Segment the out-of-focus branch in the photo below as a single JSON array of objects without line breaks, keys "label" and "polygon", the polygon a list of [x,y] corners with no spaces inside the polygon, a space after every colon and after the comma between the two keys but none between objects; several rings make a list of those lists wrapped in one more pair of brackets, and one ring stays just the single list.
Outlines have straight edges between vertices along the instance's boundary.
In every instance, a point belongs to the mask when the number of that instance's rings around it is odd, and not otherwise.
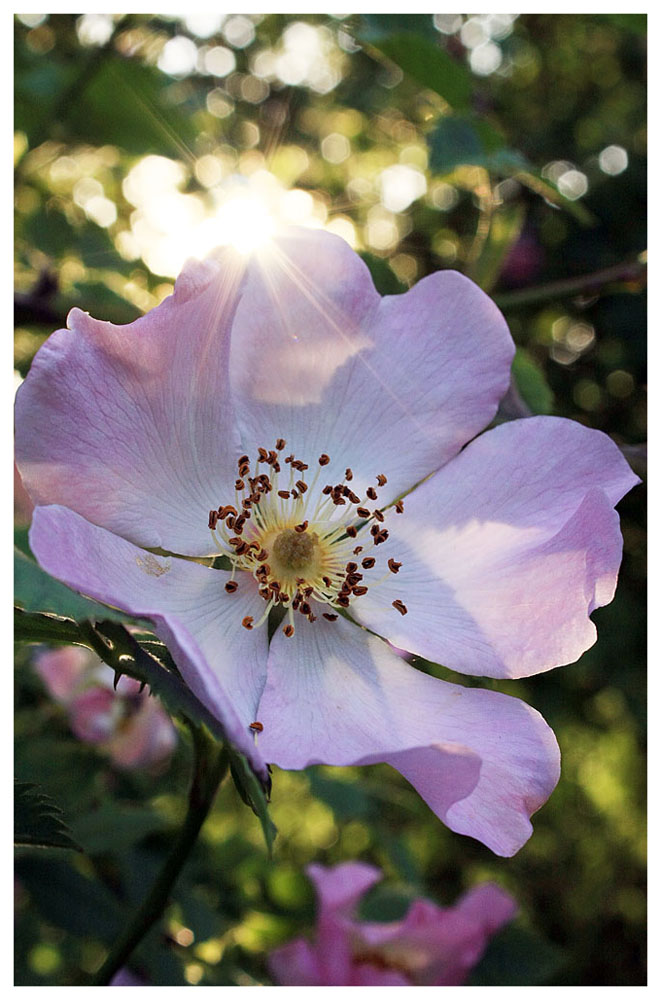
[{"label": "out-of-focus branch", "polygon": [[548,284],[492,295],[493,299],[501,309],[507,310],[561,298],[599,294],[614,285],[620,290],[639,292],[646,285],[647,255],[644,251],[633,261],[620,263],[589,274],[547,283]]}]

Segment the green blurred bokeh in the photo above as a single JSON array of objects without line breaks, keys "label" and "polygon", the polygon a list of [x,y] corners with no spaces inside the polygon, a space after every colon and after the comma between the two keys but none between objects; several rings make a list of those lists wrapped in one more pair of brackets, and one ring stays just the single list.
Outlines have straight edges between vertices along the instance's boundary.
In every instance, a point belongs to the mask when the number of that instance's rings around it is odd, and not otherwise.
[{"label": "green blurred bokeh", "polygon": [[[570,417],[613,435],[640,474],[644,473],[646,324],[644,282],[646,161],[645,18],[641,15],[436,15],[392,16],[242,15],[174,17],[88,14],[16,17],[16,370],[23,377],[37,348],[75,304],[106,320],[129,322],[169,294],[182,257],[208,238],[208,224],[236,194],[263,197],[282,220],[331,227],[363,253],[382,293],[399,292],[433,270],[451,266],[473,277],[501,303],[519,350],[515,371],[520,395],[530,410]],[[514,859],[498,859],[478,843],[446,831],[403,779],[386,767],[275,772],[272,815],[279,831],[273,861],[267,858],[258,823],[229,785],[223,788],[158,934],[154,932],[135,955],[132,968],[152,984],[268,984],[265,955],[271,947],[312,926],[313,898],[302,869],[310,861],[329,863],[360,857],[384,868],[386,884],[372,905],[396,916],[413,894],[449,904],[473,882],[494,878],[518,899],[521,910],[515,931],[491,949],[473,981],[486,984],[639,985],[645,983],[645,567],[644,490],[641,485],[620,504],[625,555],[616,599],[594,615],[600,640],[577,664],[520,682],[478,682],[523,698],[541,712],[556,732],[564,757],[561,783],[535,820],[535,835]],[[17,864],[17,985],[82,983],[148,887],[184,807],[189,758],[185,737],[167,770],[157,775],[119,772],[73,737],[30,668],[30,647],[17,651],[16,777],[38,782],[57,803],[86,853],[20,851]],[[426,663],[419,666],[464,684],[473,682]],[[422,54],[439,53],[433,76]]]}]

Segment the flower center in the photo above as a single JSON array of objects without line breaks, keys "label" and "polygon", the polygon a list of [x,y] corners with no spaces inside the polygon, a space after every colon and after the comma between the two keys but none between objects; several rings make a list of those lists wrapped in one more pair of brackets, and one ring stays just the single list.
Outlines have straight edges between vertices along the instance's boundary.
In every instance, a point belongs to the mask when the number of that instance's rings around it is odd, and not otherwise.
[{"label": "flower center", "polygon": [[[292,454],[282,459],[285,440],[278,439],[274,450],[259,448],[253,476],[249,457],[245,455],[238,460],[239,477],[235,483],[235,502],[209,512],[209,525],[215,545],[232,563],[232,576],[224,587],[230,595],[238,590],[237,571],[247,571],[254,577],[267,606],[258,623],[249,615],[241,623],[248,629],[261,625],[273,607],[280,605],[287,611],[288,621],[283,630],[288,637],[294,635],[294,612],[300,612],[311,622],[317,620],[312,606],[330,606],[322,614],[329,622],[337,619],[337,611],[348,608],[353,601],[367,593],[368,589],[399,570],[401,563],[383,553],[381,548],[390,536],[384,524],[386,513],[374,505],[378,497],[375,487],[367,487],[364,500],[351,489],[352,470],[347,468],[342,483],[318,486],[320,474],[330,461],[327,454],[320,455],[315,473],[308,482],[304,476],[310,467]],[[397,599],[392,606],[403,615],[407,613],[406,605]],[[387,481],[385,474],[375,476],[376,486],[383,487]],[[398,514],[403,512],[403,501],[397,501],[393,508]],[[268,472],[256,473],[259,464],[267,466]]]}]

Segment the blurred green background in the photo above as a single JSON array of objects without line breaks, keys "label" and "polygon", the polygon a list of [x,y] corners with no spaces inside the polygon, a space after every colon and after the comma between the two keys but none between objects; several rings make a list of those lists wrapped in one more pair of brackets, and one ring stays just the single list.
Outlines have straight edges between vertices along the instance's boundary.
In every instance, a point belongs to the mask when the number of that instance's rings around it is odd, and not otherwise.
[{"label": "blurred green background", "polygon": [[[608,432],[622,447],[638,473],[644,475],[645,416],[646,64],[644,15],[205,15],[179,16],[17,15],[15,22],[16,381],[25,376],[36,349],[76,304],[99,318],[128,323],[168,294],[184,258],[237,229],[233,205],[250,203],[288,223],[322,225],[342,236],[364,256],[382,293],[397,293],[432,271],[451,266],[471,276],[501,304],[517,344],[516,385],[501,416],[554,412]],[[477,984],[639,985],[645,983],[645,581],[644,486],[620,503],[625,554],[616,600],[594,615],[600,640],[577,664],[522,682],[478,682],[522,697],[546,716],[563,751],[563,778],[535,821],[535,835],[514,859],[498,859],[478,843],[446,831],[402,778],[386,767],[275,772],[271,814],[279,830],[272,862],[268,858],[258,822],[226,783],[179,884],[163,925],[145,941],[130,965],[152,985],[269,984],[264,954],[311,924],[314,901],[302,867],[360,857],[382,866],[387,878],[371,901],[382,917],[399,914],[414,894],[449,905],[466,886],[490,877],[512,892],[522,908],[516,924],[494,941],[471,981]],[[76,740],[30,666],[33,647],[20,646],[16,658],[16,777],[37,783],[58,803],[84,854],[55,849],[17,852],[16,984],[83,983],[150,884],[184,809],[190,750],[183,733],[171,763],[158,774],[118,771],[100,754]],[[418,664],[458,683],[473,683],[440,668]]]}]

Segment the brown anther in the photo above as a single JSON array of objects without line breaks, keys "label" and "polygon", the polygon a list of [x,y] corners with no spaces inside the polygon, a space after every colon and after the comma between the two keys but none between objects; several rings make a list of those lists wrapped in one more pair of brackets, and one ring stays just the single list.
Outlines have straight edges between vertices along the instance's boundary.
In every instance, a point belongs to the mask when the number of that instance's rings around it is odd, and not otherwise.
[{"label": "brown anther", "polygon": [[255,558],[258,562],[264,562],[268,557],[268,551],[262,548],[256,555]]},{"label": "brown anther", "polygon": [[315,616],[312,612],[306,617],[308,617],[308,621],[312,623],[313,622],[317,620],[317,616]]},{"label": "brown anther", "polygon": [[259,461],[265,462],[268,461],[269,455],[268,451],[260,446],[258,449],[259,457]]},{"label": "brown anther", "polygon": [[269,450],[268,460],[269,464],[274,465],[277,461],[277,453],[275,450],[271,450],[270,452]]},{"label": "brown anther", "polygon": [[347,563],[345,568],[347,573],[354,573],[358,568],[357,563],[351,561]]},{"label": "brown anther", "polygon": [[272,592],[277,595],[280,591],[280,584],[276,581],[274,580],[270,582],[269,586]]},{"label": "brown anther", "polygon": [[247,518],[246,514],[242,514],[235,518],[234,523],[234,527],[233,529],[239,536],[242,532],[245,524],[248,518]]},{"label": "brown anther", "polygon": [[242,455],[238,460],[237,464],[239,466],[247,464],[249,464],[249,456],[247,455]]},{"label": "brown anther", "polygon": [[281,592],[278,596],[277,600],[279,601],[277,602],[284,604],[288,603],[289,599],[289,595],[285,592]]},{"label": "brown anther", "polygon": [[378,521],[382,523],[385,520],[384,515],[382,511],[378,509],[374,509],[373,515],[376,519]]},{"label": "brown anther", "polygon": [[388,566],[391,572],[397,574],[402,564],[401,562],[397,562],[392,558],[388,558]]},{"label": "brown anther", "polygon": [[377,536],[381,531],[381,530],[377,524],[373,524],[370,529],[370,532],[372,536]]},{"label": "brown anther", "polygon": [[383,487],[387,482],[387,478],[386,476],[382,474],[378,474],[376,477],[378,486]]},{"label": "brown anther", "polygon": [[253,501],[252,502],[251,498],[247,498],[242,501],[242,506],[244,510],[245,511],[249,511],[251,510]]},{"label": "brown anther", "polygon": [[238,512],[233,505],[227,505],[219,509],[219,518],[223,521],[228,515],[232,515],[236,516]]},{"label": "brown anther", "polygon": [[325,486],[324,486],[322,490],[322,494],[327,496],[331,494],[333,490],[333,488],[330,484]]},{"label": "brown anther", "polygon": [[303,589],[303,595],[307,598],[308,598],[312,595],[314,588],[310,586],[307,587]]},{"label": "brown anther", "polygon": [[229,513],[226,518],[226,525],[229,530],[233,530],[235,522],[235,516]]},{"label": "brown anther", "polygon": [[240,541],[240,545],[236,546],[235,552],[237,556],[242,556],[246,554],[249,550],[248,544],[244,541]]},{"label": "brown anther", "polygon": [[238,478],[235,482],[235,488],[237,491],[241,491],[245,488],[245,484],[243,480]]},{"label": "brown anther", "polygon": [[297,491],[296,490],[292,490],[291,493],[291,497],[293,500],[297,500],[299,495]]},{"label": "brown anther", "polygon": [[358,507],[356,513],[359,517],[364,518],[370,518],[370,511],[366,508],[362,507]]},{"label": "brown anther", "polygon": [[323,583],[329,588],[332,587],[332,583],[331,579],[327,576],[323,576],[322,579]]},{"label": "brown anther", "polygon": [[335,621],[338,619],[338,615],[334,614],[326,613],[322,613],[322,615],[326,620],[331,621]]},{"label": "brown anther", "polygon": [[352,538],[356,538],[358,532],[355,526],[351,525],[347,526],[345,530],[347,535]]},{"label": "brown anther", "polygon": [[327,454],[323,453],[325,454],[320,455],[318,461],[320,466],[325,466],[329,464],[330,462],[330,458]]},{"label": "brown anther", "polygon": [[298,480],[300,481],[296,481],[296,486],[300,492],[302,494],[303,494],[307,491],[308,487],[306,483],[302,480]]},{"label": "brown anther", "polygon": [[356,504],[360,504],[360,499],[353,491],[346,487],[345,487],[343,493],[348,498],[351,503]]},{"label": "brown anther", "polygon": [[283,633],[288,637],[292,637],[294,634],[294,630],[295,632],[294,626],[290,624],[288,624],[283,629]]},{"label": "brown anther", "polygon": [[374,544],[376,545],[381,544],[386,541],[389,536],[387,529],[382,529],[374,538]]},{"label": "brown anther", "polygon": [[401,600],[398,599],[392,602],[392,606],[397,610],[403,615],[407,614],[408,610],[407,608]]},{"label": "brown anther", "polygon": [[301,472],[306,471],[309,467],[307,464],[300,460],[292,461],[292,465],[296,470]]},{"label": "brown anther", "polygon": [[253,616],[245,616],[242,621],[242,626],[248,630],[251,630],[253,627]]},{"label": "brown anther", "polygon": [[345,479],[350,482],[353,478],[353,473],[351,469],[347,468],[345,472]]},{"label": "brown anther", "polygon": [[340,606],[345,608],[349,607],[350,603],[349,597],[341,593],[336,599],[336,603]]},{"label": "brown anther", "polygon": [[238,588],[238,582],[230,580],[225,585],[225,591],[229,594],[236,592]]},{"label": "brown anther", "polygon": [[360,545],[353,549],[353,554],[357,556],[358,555],[363,551],[363,547],[364,546]]},{"label": "brown anther", "polygon": [[300,578],[296,578],[296,582],[297,586],[301,587],[306,583],[305,578],[301,577]]},{"label": "brown anther", "polygon": [[363,585],[359,586],[356,586],[352,589],[355,596],[362,596],[368,592],[368,587]]},{"label": "brown anther", "polygon": [[363,574],[357,573],[352,573],[347,576],[345,580],[346,584],[352,588],[357,584],[363,579]]},{"label": "brown anther", "polygon": [[239,475],[245,478],[249,478],[250,468],[249,464],[239,465]]},{"label": "brown anther", "polygon": [[211,510],[209,513],[208,527],[212,530],[215,530],[219,519],[219,513],[215,510]]},{"label": "brown anther", "polygon": [[300,605],[300,611],[302,614],[308,616],[311,612],[311,608],[308,602],[302,602]]},{"label": "brown anther", "polygon": [[301,603],[301,598],[299,594],[296,594],[292,602],[292,610],[297,611]]},{"label": "brown anther", "polygon": [[262,587],[258,589],[259,595],[265,600],[271,600],[271,593],[268,587]]},{"label": "brown anther", "polygon": [[343,497],[339,496],[333,498],[333,503],[336,505],[346,505],[346,501]]},{"label": "brown anther", "polygon": [[276,440],[276,442],[275,446],[278,451],[280,451],[284,449],[286,445],[286,441],[284,439],[280,438]]},{"label": "brown anther", "polygon": [[301,533],[305,532],[308,526],[308,521],[306,520],[300,524],[294,526],[294,530],[299,533]]},{"label": "brown anther", "polygon": [[374,557],[367,557],[362,560],[362,566],[366,569],[370,569],[374,567],[376,561]]},{"label": "brown anther", "polygon": [[278,496],[283,499],[290,499],[291,494],[290,491],[284,490],[279,490],[278,492]]},{"label": "brown anther", "polygon": [[263,724],[259,721],[255,721],[249,724],[249,728],[254,732],[262,732],[264,728]]},{"label": "brown anther", "polygon": [[376,500],[377,499],[377,495],[376,490],[372,487],[371,486],[367,488],[366,493],[367,497],[372,500]]}]

